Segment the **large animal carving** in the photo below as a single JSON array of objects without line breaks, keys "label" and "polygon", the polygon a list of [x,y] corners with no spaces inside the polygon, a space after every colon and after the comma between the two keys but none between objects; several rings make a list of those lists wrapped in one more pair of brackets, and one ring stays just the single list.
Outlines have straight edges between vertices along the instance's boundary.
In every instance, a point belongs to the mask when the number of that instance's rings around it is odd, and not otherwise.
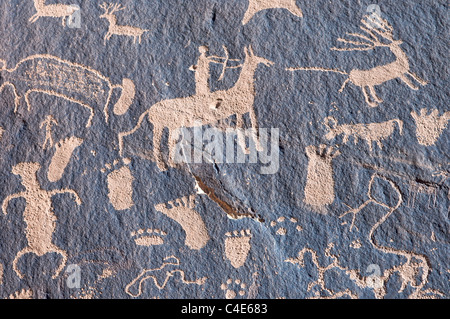
[{"label": "large animal carving", "polygon": [[[126,132],[122,132],[118,134],[120,154],[123,156],[124,148],[124,138],[134,134],[142,125],[145,119],[148,119],[153,126],[153,153],[158,167],[162,172],[168,169],[162,157],[161,150],[161,142],[164,128],[169,128],[169,150],[173,150],[175,145],[176,138],[179,137],[179,129],[183,127],[191,128],[214,123],[232,116],[237,115],[237,127],[242,129],[244,120],[243,119],[244,114],[249,113],[254,134],[253,138],[258,146],[257,132],[258,128],[256,115],[254,107],[255,92],[254,77],[255,72],[259,64],[264,64],[269,67],[273,62],[255,55],[251,47],[249,49],[245,48],[245,61],[242,67],[240,77],[233,88],[222,91],[208,92],[205,94],[197,94],[187,97],[161,101],[152,106],[140,116],[136,125],[132,130]],[[173,167],[175,164],[171,155],[169,159],[169,165]]]},{"label": "large animal carving", "polygon": [[33,55],[21,60],[13,69],[8,69],[4,60],[0,60],[0,93],[7,87],[11,88],[15,97],[15,112],[17,112],[21,99],[24,98],[29,112],[31,107],[29,96],[32,93],[40,93],[52,96],[59,97],[82,106],[88,110],[89,114],[86,127],[90,127],[95,113],[97,109],[103,110],[106,122],[108,120],[108,107],[110,103],[113,90],[119,88],[122,92],[121,97],[114,106],[114,114],[118,115],[122,115],[126,113],[131,105],[135,94],[135,87],[132,81],[128,79],[124,79],[122,85],[113,85],[108,78],[104,76],[97,71],[82,65],[63,60],[57,57],[43,54],[44,55]]}]

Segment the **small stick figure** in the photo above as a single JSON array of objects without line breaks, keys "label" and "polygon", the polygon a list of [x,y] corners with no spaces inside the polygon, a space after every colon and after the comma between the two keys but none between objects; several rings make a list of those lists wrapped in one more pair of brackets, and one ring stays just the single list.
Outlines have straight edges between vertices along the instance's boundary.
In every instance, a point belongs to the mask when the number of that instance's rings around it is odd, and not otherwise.
[{"label": "small stick figure", "polygon": [[13,262],[13,268],[19,278],[23,279],[23,275],[19,271],[17,267],[17,263],[22,256],[28,253],[33,253],[39,257],[52,252],[60,254],[63,258],[60,265],[52,278],[56,279],[66,264],[67,258],[67,253],[52,244],[52,237],[55,230],[55,223],[57,219],[53,212],[51,198],[55,195],[68,193],[74,195],[76,204],[81,205],[81,201],[75,190],[65,189],[48,191],[41,188],[37,179],[36,172],[42,167],[37,163],[20,163],[12,168],[12,173],[21,177],[22,183],[26,190],[6,197],[2,204],[2,212],[6,215],[9,202],[14,199],[23,197],[26,201],[26,206],[23,214],[26,225],[26,230],[25,230],[28,246],[21,250],[16,256]]},{"label": "small stick figure", "polygon": [[46,134],[44,142],[42,146],[43,149],[46,150],[49,148],[53,147],[54,143],[53,139],[52,138],[52,134],[51,130],[53,125],[58,125],[58,123],[54,118],[52,115],[48,115],[45,120],[41,123],[40,128],[42,129],[45,125],[45,130]]}]

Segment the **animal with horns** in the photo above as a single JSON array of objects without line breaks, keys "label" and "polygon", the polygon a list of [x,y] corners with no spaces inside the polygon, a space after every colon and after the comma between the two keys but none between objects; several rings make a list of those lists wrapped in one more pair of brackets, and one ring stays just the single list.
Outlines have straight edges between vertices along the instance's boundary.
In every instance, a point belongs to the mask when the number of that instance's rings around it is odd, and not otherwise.
[{"label": "animal with horns", "polygon": [[346,34],[359,40],[350,40],[339,38],[338,41],[347,44],[353,45],[356,47],[348,48],[331,48],[335,51],[369,51],[379,47],[384,48],[388,48],[395,56],[396,60],[388,64],[375,67],[371,69],[365,70],[354,69],[348,73],[340,70],[317,67],[309,67],[287,68],[288,71],[308,71],[331,72],[345,75],[349,75],[338,92],[342,93],[348,83],[352,83],[361,88],[365,98],[366,103],[371,107],[375,107],[384,101],[376,95],[375,87],[391,80],[400,79],[412,89],[416,90],[420,89],[411,81],[410,77],[423,86],[428,83],[409,70],[410,66],[408,57],[400,46],[403,42],[400,40],[394,40],[393,33],[393,28],[386,21],[376,14],[371,14],[370,16],[366,16],[361,20],[362,26],[359,28],[367,34],[353,33]]}]

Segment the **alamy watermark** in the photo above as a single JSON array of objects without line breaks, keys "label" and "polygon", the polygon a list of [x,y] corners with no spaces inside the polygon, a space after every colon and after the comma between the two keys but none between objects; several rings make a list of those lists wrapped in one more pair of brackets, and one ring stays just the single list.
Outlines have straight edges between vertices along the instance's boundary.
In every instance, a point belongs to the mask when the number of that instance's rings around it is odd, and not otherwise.
[{"label": "alamy watermark", "polygon": [[75,4],[71,4],[67,10],[69,15],[68,17],[67,26],[70,28],[81,28],[81,7]]},{"label": "alamy watermark", "polygon": [[73,289],[79,289],[81,286],[81,269],[78,265],[74,264],[72,264],[67,266],[66,273],[70,273],[66,280],[66,284],[68,288]]},{"label": "alamy watermark", "polygon": [[373,264],[372,264],[367,267],[366,272],[370,273],[370,275],[366,277],[366,286],[374,289],[378,289],[383,288],[384,284],[382,278],[381,279],[382,275],[379,265]]},{"label": "alamy watermark", "polygon": [[[250,163],[251,164],[261,163],[260,174],[276,174],[279,169],[279,128],[260,128],[257,132],[253,129],[236,129],[228,128],[224,130],[220,130],[216,128],[210,128],[203,130],[200,125],[192,129],[184,128],[179,129],[181,140],[177,142],[171,154],[173,162],[189,164],[196,163],[216,163],[239,164]],[[248,147],[245,143],[248,138]]]},{"label": "alamy watermark", "polygon": [[367,7],[366,12],[368,17],[367,21],[369,26],[373,29],[379,28],[383,25],[382,16],[382,12],[380,6],[376,4],[372,4]]}]

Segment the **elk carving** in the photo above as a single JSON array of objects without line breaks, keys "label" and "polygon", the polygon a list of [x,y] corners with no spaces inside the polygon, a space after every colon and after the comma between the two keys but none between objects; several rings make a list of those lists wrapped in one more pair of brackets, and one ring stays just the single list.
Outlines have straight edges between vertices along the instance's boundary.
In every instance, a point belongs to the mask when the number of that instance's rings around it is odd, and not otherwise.
[{"label": "elk carving", "polygon": [[269,9],[279,8],[288,10],[289,12],[298,17],[301,18],[303,17],[303,13],[301,9],[296,5],[296,0],[249,0],[249,5],[247,10],[242,21],[243,25],[247,24],[257,12]]},{"label": "elk carving", "polygon": [[393,36],[393,27],[389,25],[387,21],[378,16],[374,18],[375,13],[362,19],[360,29],[366,34],[356,33],[347,33],[347,35],[356,39],[352,40],[340,38],[337,40],[342,43],[355,46],[346,48],[330,48],[335,51],[366,51],[373,50],[377,48],[386,48],[390,50],[396,58],[395,61],[388,64],[375,67],[371,69],[365,70],[354,69],[348,73],[340,70],[317,67],[313,67],[287,68],[288,71],[308,71],[331,72],[348,75],[348,79],[344,83],[339,92],[343,91],[349,82],[361,88],[365,98],[366,103],[371,107],[376,107],[384,101],[376,95],[375,86],[381,85],[391,80],[400,79],[413,90],[417,90],[420,88],[415,85],[411,79],[413,79],[421,85],[425,85],[428,83],[419,77],[411,71],[408,57],[400,46],[403,42],[400,40],[395,40]]}]

